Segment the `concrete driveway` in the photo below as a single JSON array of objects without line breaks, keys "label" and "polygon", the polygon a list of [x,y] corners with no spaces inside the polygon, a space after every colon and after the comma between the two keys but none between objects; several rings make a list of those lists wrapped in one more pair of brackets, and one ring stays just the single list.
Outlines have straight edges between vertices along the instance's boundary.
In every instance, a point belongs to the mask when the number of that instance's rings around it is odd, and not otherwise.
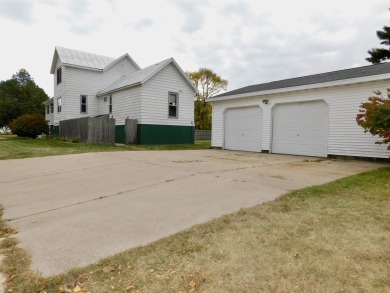
[{"label": "concrete driveway", "polygon": [[349,162],[329,160],[318,162],[309,162],[314,159],[297,156],[262,154],[214,150],[193,151],[162,151],[94,153],[14,160],[0,161],[0,202],[5,207],[4,218],[20,232],[15,236],[21,241],[20,245],[32,253],[32,269],[39,271],[45,276],[63,272],[73,267],[83,266],[95,262],[99,259],[133,247],[145,244],[221,215],[268,201],[290,190],[328,182],[345,176],[380,167],[380,164],[353,161]]}]

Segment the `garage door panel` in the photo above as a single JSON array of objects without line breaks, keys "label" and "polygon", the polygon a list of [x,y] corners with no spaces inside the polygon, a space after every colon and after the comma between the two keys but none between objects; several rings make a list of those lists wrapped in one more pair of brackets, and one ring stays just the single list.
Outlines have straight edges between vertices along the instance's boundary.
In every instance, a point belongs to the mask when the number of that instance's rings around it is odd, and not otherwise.
[{"label": "garage door panel", "polygon": [[232,150],[255,151],[261,151],[262,127],[262,122],[261,107],[248,107],[246,108],[235,108],[226,110],[225,114],[224,141],[224,148]]},{"label": "garage door panel", "polygon": [[327,156],[328,128],[328,105],[323,101],[314,101],[312,102],[307,102],[284,104],[276,105],[273,110],[272,143],[272,152],[277,153],[314,156]]}]

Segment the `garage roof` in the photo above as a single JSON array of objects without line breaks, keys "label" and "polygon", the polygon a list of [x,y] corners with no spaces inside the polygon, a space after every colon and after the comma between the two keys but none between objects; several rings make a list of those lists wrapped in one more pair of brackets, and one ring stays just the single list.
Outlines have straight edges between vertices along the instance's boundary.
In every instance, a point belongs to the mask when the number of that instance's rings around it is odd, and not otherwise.
[{"label": "garage roof", "polygon": [[283,80],[260,84],[252,85],[241,88],[234,90],[212,97],[212,98],[236,95],[263,91],[279,89],[300,86],[322,83],[356,78],[390,73],[390,62],[388,63],[384,63],[348,69],[312,75],[294,78]]}]

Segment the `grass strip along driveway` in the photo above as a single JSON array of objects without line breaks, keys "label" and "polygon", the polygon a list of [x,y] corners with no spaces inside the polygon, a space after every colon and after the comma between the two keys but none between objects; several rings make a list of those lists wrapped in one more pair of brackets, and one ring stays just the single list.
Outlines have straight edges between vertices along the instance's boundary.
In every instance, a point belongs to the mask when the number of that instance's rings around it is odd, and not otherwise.
[{"label": "grass strip along driveway", "polygon": [[[142,247],[132,249],[102,260],[95,264],[54,277],[42,278],[29,271],[29,255],[16,246],[12,236],[3,243],[3,254],[8,255],[0,270],[8,276],[7,290],[11,292],[286,292],[390,292],[390,168],[387,167],[338,180],[324,185],[311,187],[291,192],[273,201],[237,212],[205,223]],[[1,235],[11,234],[10,230],[0,225],[5,231]]]},{"label": "grass strip along driveway", "polygon": [[181,145],[128,145],[124,146],[110,145],[98,145],[66,142],[52,139],[38,139],[20,138],[10,135],[0,135],[0,160],[11,159],[16,159],[34,157],[38,157],[58,155],[75,154],[80,153],[109,151],[156,150],[193,150],[210,148],[210,141],[196,141],[195,144]]}]

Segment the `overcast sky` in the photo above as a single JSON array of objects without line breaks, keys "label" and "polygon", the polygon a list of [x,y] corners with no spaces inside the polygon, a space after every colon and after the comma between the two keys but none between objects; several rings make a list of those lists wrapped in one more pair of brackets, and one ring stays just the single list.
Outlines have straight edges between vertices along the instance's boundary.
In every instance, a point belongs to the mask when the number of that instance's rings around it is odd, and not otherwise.
[{"label": "overcast sky", "polygon": [[194,71],[202,67],[210,68],[229,81],[228,90],[259,83],[366,65],[367,49],[380,46],[375,32],[390,23],[389,1],[375,0],[274,0],[270,1],[256,0],[83,0],[0,0],[0,80],[7,80],[21,68],[27,69],[38,85],[44,89],[49,96],[53,96],[53,77],[49,73],[55,45],[117,58],[127,52],[142,68],[172,56],[185,71]]}]

